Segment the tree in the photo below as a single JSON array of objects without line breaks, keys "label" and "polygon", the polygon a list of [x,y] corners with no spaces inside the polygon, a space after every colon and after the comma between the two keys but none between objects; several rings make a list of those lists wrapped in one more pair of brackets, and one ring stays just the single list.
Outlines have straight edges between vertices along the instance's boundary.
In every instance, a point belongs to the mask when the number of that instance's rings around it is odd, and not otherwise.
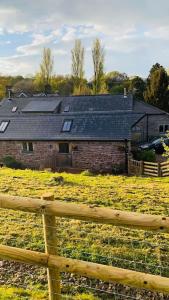
[{"label": "tree", "polygon": [[51,84],[51,81],[53,73],[54,61],[51,50],[50,48],[44,48],[43,50],[42,61],[40,65],[40,69],[39,73],[36,74],[35,81],[35,86],[39,87],[41,89],[39,90],[44,90],[46,86]]},{"label": "tree", "polygon": [[60,95],[63,96],[68,96],[72,94],[73,92],[73,80],[72,76],[68,76],[67,74],[66,76],[60,75],[56,75],[58,76],[53,76],[51,82],[52,89]]},{"label": "tree", "polygon": [[82,45],[81,40],[77,39],[78,40],[75,40],[74,48],[71,50],[72,58],[72,74],[74,82],[74,89],[79,91],[80,92],[84,82],[83,83],[84,73],[84,48]]},{"label": "tree", "polygon": [[34,84],[32,79],[30,77],[29,79],[28,78],[20,80],[13,85],[12,91],[15,93],[21,93],[22,91],[26,93],[31,93],[32,95],[35,91],[34,88]]},{"label": "tree", "polygon": [[164,67],[157,63],[151,68],[149,76],[148,76],[146,89],[144,93],[144,95],[145,101],[162,109],[167,110],[168,110],[169,107],[168,102],[169,97],[168,96],[168,76],[166,71],[164,68]]},{"label": "tree", "polygon": [[129,80],[127,74],[125,73],[121,73],[118,71],[113,71],[106,73],[104,77],[105,77],[105,81],[107,88],[108,92],[112,94],[120,94],[124,92],[124,87],[128,88],[128,86],[126,86],[127,81]]},{"label": "tree", "polygon": [[101,44],[100,40],[97,38],[96,38],[93,44],[92,53],[93,65],[94,69],[94,73],[93,90],[94,94],[99,94],[104,88],[104,58],[105,54],[104,53],[104,49]]},{"label": "tree", "polygon": [[143,100],[144,100],[144,92],[146,87],[146,83],[145,82],[141,77],[137,76],[132,79],[131,78],[130,85],[129,89],[132,93],[133,91],[134,99]]}]

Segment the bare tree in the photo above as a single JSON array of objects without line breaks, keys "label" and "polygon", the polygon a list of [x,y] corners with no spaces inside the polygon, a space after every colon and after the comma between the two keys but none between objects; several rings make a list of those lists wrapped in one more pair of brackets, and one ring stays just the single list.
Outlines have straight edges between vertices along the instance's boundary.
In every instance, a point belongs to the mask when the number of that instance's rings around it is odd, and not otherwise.
[{"label": "bare tree", "polygon": [[92,55],[94,71],[94,75],[93,90],[94,94],[97,94],[101,92],[103,83],[104,73],[104,46],[103,48],[100,41],[97,37],[94,41],[92,51]]},{"label": "bare tree", "polygon": [[40,76],[44,86],[46,85],[50,85],[51,84],[51,80],[53,72],[54,61],[51,50],[50,48],[44,48],[43,51],[42,61],[40,65],[40,69],[39,76]]},{"label": "bare tree", "polygon": [[78,40],[75,40],[74,48],[71,50],[72,58],[72,74],[74,81],[74,89],[79,89],[80,92],[81,88],[82,84],[83,86],[84,72],[84,48],[82,45],[81,40],[77,39]]}]

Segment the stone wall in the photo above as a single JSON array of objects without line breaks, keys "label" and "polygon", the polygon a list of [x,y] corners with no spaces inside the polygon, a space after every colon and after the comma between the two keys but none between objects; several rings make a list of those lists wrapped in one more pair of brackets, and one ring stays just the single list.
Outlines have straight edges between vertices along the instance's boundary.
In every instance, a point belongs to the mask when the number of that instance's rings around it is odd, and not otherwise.
[{"label": "stone wall", "polygon": [[148,134],[150,138],[153,137],[159,136],[160,135],[159,130],[159,126],[162,125],[169,125],[169,115],[165,114],[167,115],[153,115],[149,116],[149,123],[148,130]]},{"label": "stone wall", "polygon": [[[122,165],[125,167],[125,142],[88,142],[84,141],[82,142],[70,142],[70,154],[68,154],[69,159],[71,155],[71,163],[73,168],[94,170],[95,171],[111,172],[113,167],[117,165]],[[41,169],[44,167],[51,167],[52,160],[56,167],[58,161],[58,166],[63,158],[63,154],[58,153],[58,142],[45,142],[39,141],[33,142],[33,152],[23,152],[22,141],[0,141],[0,157],[2,158],[6,156],[13,156],[16,160],[20,161],[27,167],[37,169]],[[47,164],[50,162],[50,165]]]},{"label": "stone wall", "polygon": [[[140,131],[136,132],[133,132],[132,130],[132,138],[133,142],[143,142],[147,141],[147,137],[148,135],[148,140],[151,140],[152,138],[160,136],[160,135],[163,136],[163,134],[160,134],[159,130],[159,126],[162,125],[169,125],[169,115],[162,115],[158,114],[160,115],[149,115],[148,118],[148,128],[147,125],[147,116],[144,117],[141,121],[137,123],[137,126],[140,127]],[[148,129],[148,133],[147,131]]]},{"label": "stone wall", "polygon": [[118,165],[123,165],[124,168],[125,166],[125,143],[123,142],[78,142],[77,144],[76,142],[77,148],[78,150],[72,152],[72,163],[73,167],[77,168],[88,169],[96,171],[110,172],[112,171],[112,167]]},{"label": "stone wall", "polygon": [[18,141],[0,141],[0,158],[7,156],[11,156],[15,158],[17,160],[23,163],[26,167],[35,169],[39,169],[43,163],[45,159],[48,159],[48,157],[53,155],[53,151],[55,148],[55,142],[43,142],[37,141],[39,142],[33,142],[33,147],[34,151],[32,152],[25,152],[23,151],[22,142]]}]

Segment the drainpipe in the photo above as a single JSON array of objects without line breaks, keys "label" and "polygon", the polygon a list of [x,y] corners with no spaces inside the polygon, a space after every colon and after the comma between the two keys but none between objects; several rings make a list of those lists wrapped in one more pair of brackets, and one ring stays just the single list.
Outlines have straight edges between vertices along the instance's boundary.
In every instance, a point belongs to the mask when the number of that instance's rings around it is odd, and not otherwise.
[{"label": "drainpipe", "polygon": [[129,140],[125,139],[125,172],[128,173],[128,154],[129,150],[128,145],[128,141]]},{"label": "drainpipe", "polygon": [[146,126],[147,124],[146,135],[146,140],[148,143],[149,139],[149,116],[147,113],[147,120],[146,124],[147,122]]}]

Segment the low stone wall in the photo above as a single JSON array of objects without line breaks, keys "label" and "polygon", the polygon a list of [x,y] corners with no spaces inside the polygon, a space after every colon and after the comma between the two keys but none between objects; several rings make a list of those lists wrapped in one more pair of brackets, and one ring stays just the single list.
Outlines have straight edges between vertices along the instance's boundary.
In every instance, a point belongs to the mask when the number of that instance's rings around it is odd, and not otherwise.
[{"label": "low stone wall", "polygon": [[[113,166],[121,166],[125,167],[125,142],[96,142],[92,141],[90,142],[82,141],[80,142],[71,142],[70,146],[69,163],[70,161],[73,168],[83,169],[87,169],[98,172],[112,172]],[[58,153],[58,142],[47,142],[39,141],[33,142],[33,152],[23,152],[22,143],[21,141],[0,141],[0,157],[11,156],[17,160],[23,163],[26,167],[36,169],[43,169],[43,166],[51,168],[51,164],[52,160],[55,165],[54,167],[60,166],[63,159],[63,154]],[[50,166],[46,165],[50,160]],[[68,166],[70,167],[70,162]]]}]

